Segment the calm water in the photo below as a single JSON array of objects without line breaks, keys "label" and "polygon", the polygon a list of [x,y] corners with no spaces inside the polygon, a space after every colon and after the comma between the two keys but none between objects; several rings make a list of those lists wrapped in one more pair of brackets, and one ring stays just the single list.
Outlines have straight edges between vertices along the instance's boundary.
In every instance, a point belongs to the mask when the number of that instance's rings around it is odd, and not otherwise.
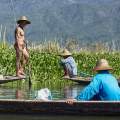
[{"label": "calm water", "polygon": [[[87,119],[92,120],[120,120],[120,117],[106,116],[46,116],[30,115],[12,115],[0,114],[0,120],[7,120],[11,119],[12,120],[57,120],[55,119],[60,120],[68,120],[66,119],[73,120],[89,120]],[[0,86],[0,99],[12,99],[10,98],[15,99],[35,99],[38,91],[43,88],[41,88],[37,87],[38,88],[31,87],[31,89],[29,89],[26,87],[21,88],[19,84],[17,87],[9,87],[5,85],[4,86]],[[52,96],[54,100],[65,99],[71,97],[75,97],[84,86],[76,85],[68,85],[70,86],[66,85],[61,85],[56,88],[51,88],[49,85],[48,87],[52,94]],[[44,88],[46,87],[42,87]]]},{"label": "calm water", "polygon": [[66,86],[68,85],[60,86],[57,88],[50,88],[49,86],[47,87],[37,88],[39,87],[35,88],[31,87],[30,89],[18,87],[13,87],[13,88],[6,86],[1,86],[0,89],[0,99],[36,99],[38,96],[38,94],[41,89],[48,88],[48,89],[51,93],[52,97],[53,100],[57,100],[64,99],[68,98],[73,97],[73,98],[77,96],[77,95],[84,86],[82,86],[75,84],[77,85],[72,85]]}]

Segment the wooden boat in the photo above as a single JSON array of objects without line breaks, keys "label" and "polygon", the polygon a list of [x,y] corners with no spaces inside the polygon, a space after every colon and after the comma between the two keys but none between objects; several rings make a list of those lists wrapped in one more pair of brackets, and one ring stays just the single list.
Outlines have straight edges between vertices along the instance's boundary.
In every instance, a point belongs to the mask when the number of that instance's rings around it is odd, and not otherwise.
[{"label": "wooden boat", "polygon": [[0,78],[0,84],[11,82],[18,81],[16,80],[21,80],[27,78],[24,76],[20,77],[14,76],[3,76],[3,78]]},{"label": "wooden boat", "polygon": [[71,105],[67,103],[63,100],[64,101],[45,101],[47,102],[36,100],[18,100],[10,99],[12,100],[6,99],[0,99],[0,113],[13,114],[31,114],[48,115],[120,115],[120,101],[86,101],[74,102],[73,105]]},{"label": "wooden boat", "polygon": [[[92,78],[90,77],[85,77],[87,78],[83,77],[78,77],[72,78],[68,77],[64,77],[63,79],[68,80],[70,80],[74,82],[78,82],[77,83],[86,85],[89,84]],[[118,78],[118,83],[120,86],[120,80]]]},{"label": "wooden boat", "polygon": [[73,78],[67,77],[63,77],[63,79],[68,80],[72,80],[70,81],[76,82],[80,84],[85,84],[85,85],[90,83],[91,79],[89,76],[88,78],[82,77],[77,77]]}]

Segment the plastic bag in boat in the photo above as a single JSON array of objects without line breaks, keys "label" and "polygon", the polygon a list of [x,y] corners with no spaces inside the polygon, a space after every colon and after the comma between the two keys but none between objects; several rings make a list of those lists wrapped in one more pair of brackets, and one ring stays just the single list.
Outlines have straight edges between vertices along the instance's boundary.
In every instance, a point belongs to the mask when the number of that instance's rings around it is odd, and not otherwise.
[{"label": "plastic bag in boat", "polygon": [[36,92],[36,99],[39,100],[44,100],[45,101],[52,100],[52,97],[51,92],[48,88],[44,88],[39,90]]}]

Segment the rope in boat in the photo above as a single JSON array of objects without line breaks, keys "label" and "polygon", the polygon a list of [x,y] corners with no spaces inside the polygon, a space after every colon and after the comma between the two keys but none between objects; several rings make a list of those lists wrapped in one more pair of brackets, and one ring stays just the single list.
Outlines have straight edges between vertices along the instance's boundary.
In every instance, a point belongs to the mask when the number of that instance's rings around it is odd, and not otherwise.
[{"label": "rope in boat", "polygon": [[93,75],[87,73],[82,71],[78,71],[78,77],[80,75],[82,77],[93,77]]}]

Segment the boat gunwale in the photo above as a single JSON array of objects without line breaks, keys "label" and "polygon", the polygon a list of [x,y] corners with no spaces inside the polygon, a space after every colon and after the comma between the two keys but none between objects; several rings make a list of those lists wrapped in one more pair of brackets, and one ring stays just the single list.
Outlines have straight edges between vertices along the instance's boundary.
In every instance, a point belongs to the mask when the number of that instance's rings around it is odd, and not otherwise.
[{"label": "boat gunwale", "polygon": [[[21,100],[15,99],[0,99],[0,102],[34,102],[47,103],[66,103],[66,100],[50,100],[46,101],[40,100],[29,100],[19,99]],[[120,101],[74,101],[74,103],[120,103]]]}]

